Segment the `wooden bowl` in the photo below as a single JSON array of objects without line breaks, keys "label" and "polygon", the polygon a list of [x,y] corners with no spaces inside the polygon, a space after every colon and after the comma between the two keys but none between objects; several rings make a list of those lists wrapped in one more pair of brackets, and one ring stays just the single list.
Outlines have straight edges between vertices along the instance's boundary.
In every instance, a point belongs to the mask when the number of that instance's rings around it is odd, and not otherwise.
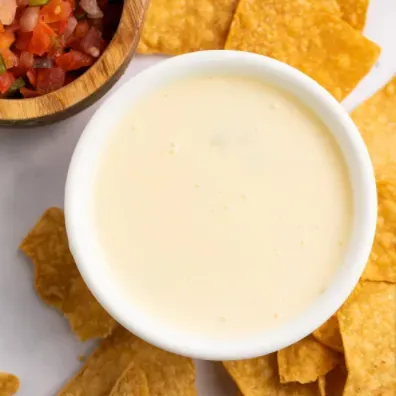
[{"label": "wooden bowl", "polygon": [[47,124],[67,118],[83,110],[101,98],[117,81],[121,77],[133,55],[138,43],[145,13],[149,0],[124,0],[123,11],[117,31],[109,45],[97,62],[75,81],[58,90],[36,98],[26,99],[0,99],[0,126],[35,126]]}]

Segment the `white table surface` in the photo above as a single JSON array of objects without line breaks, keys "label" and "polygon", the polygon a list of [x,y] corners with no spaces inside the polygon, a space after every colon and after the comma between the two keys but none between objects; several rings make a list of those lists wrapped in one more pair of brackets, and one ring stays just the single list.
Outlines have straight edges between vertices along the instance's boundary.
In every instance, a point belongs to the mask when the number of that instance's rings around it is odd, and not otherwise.
[{"label": "white table surface", "polygon": [[[22,238],[46,208],[53,205],[62,206],[66,173],[74,147],[85,125],[97,107],[99,103],[69,120],[50,126],[27,130],[0,130],[0,371],[15,372],[22,380],[19,396],[53,396],[61,386],[81,366],[76,357],[92,349],[92,343],[80,344],[70,331],[67,323],[58,313],[41,302],[34,291],[32,265],[16,250]],[[396,71],[396,0],[371,0],[365,35],[382,46],[382,55],[376,66],[344,103],[349,111],[388,81]],[[199,396],[235,396],[237,391],[222,369],[221,365],[207,362],[197,362]],[[160,61],[161,57],[135,57],[118,85],[148,66]]]}]

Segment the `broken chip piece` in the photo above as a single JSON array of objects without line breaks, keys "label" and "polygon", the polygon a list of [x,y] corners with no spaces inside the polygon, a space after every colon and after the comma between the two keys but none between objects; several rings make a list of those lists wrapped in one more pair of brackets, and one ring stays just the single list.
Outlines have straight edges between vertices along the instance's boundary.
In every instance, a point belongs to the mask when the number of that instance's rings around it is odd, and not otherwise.
[{"label": "broken chip piece", "polygon": [[226,44],[226,49],[230,49],[254,52],[268,56],[289,64],[305,73],[314,79],[331,93],[336,99],[341,100],[347,96],[364,76],[369,72],[379,55],[380,49],[377,45],[367,39],[336,15],[320,10],[309,2],[303,2],[296,0],[285,1],[267,0],[241,0],[234,17]]},{"label": "broken chip piece", "polygon": [[12,374],[0,372],[0,396],[11,396],[15,394],[18,391],[20,384],[19,378]]},{"label": "broken chip piece", "polygon": [[148,10],[140,41],[138,48],[138,53],[159,53],[173,55],[202,50],[219,49],[223,49],[228,32],[237,2],[237,0],[207,0],[205,1],[195,0],[187,2],[181,2],[178,0],[152,0]]},{"label": "broken chip piece", "polygon": [[123,396],[127,395],[140,396],[149,396],[170,395],[197,396],[195,385],[195,367],[192,359],[176,355],[162,350],[142,341],[139,349],[139,353],[134,357],[132,362],[119,379],[109,396]]},{"label": "broken chip piece", "polygon": [[332,350],[323,345],[310,336],[288,347],[278,351],[277,355],[280,379],[280,383],[298,382],[303,384],[317,381],[319,377],[324,376],[334,368],[340,361],[340,355]]},{"label": "broken chip piece", "polygon": [[396,284],[377,282],[363,281],[356,288],[345,304],[341,307],[337,314],[344,347],[346,363],[348,370],[348,375],[343,396],[376,395],[393,395],[396,388],[396,366],[395,362],[396,352],[396,339],[395,335],[396,323]]},{"label": "broken chip piece", "polygon": [[343,353],[343,348],[341,336],[339,329],[338,318],[334,315],[316,330],[313,332],[313,336],[320,342],[324,345],[335,351]]},{"label": "broken chip piece", "polygon": [[235,361],[229,361],[223,362],[226,369],[234,380],[244,396],[273,396],[277,395],[282,396],[317,396],[318,392],[317,383],[305,384],[292,383],[286,384],[281,384],[278,375],[276,352],[265,356],[254,359]]},{"label": "broken chip piece", "polygon": [[64,214],[60,208],[49,208],[42,216],[38,222],[21,243],[20,248],[32,261],[35,267],[35,285],[38,294],[44,302],[59,309],[68,319],[73,330],[82,341],[94,338],[103,338],[110,334],[116,325],[115,321],[103,308],[94,297],[85,284],[78,270],[70,251],[66,232]]}]

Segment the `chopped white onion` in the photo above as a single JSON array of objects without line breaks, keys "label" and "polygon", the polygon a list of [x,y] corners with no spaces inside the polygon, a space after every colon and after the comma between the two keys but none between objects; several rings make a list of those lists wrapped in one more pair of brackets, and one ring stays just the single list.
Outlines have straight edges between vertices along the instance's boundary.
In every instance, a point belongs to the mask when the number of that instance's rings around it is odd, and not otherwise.
[{"label": "chopped white onion", "polygon": [[103,13],[97,3],[97,0],[81,0],[79,4],[82,9],[88,14],[88,17],[94,19],[101,18],[104,16]]},{"label": "chopped white onion", "polygon": [[67,40],[73,33],[78,23],[77,19],[74,16],[70,16],[66,27],[63,33],[64,38]]},{"label": "chopped white onion", "polygon": [[23,32],[29,32],[33,31],[37,24],[39,16],[40,8],[41,7],[27,7],[23,12],[19,21],[20,29]]},{"label": "chopped white onion", "polygon": [[0,0],[0,22],[4,25],[11,25],[15,18],[16,11],[17,7],[16,0]]}]

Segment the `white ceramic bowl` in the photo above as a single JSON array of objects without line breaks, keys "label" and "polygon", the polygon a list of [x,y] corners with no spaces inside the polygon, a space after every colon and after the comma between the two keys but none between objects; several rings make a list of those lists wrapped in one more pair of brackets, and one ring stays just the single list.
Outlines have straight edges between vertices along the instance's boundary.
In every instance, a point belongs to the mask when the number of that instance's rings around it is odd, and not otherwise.
[{"label": "white ceramic bowl", "polygon": [[[361,275],[370,253],[375,232],[377,211],[376,186],[372,167],[367,150],[355,125],[341,106],[328,92],[307,76],[293,68],[272,59],[249,53],[229,51],[208,51],[179,56],[162,62],[136,76],[111,95],[101,106],[87,126],[75,150],[71,163],[67,180],[65,204],[66,222],[71,251],[82,275],[88,286],[99,301],[116,320],[132,332],[149,342],[164,349],[183,355],[212,360],[224,360],[249,358],[267,354],[287,346],[305,337],[334,314],[352,291]],[[347,254],[331,284],[321,296],[299,316],[276,329],[263,331],[255,336],[234,341],[216,341],[167,328],[126,301],[111,274],[110,266],[105,261],[93,231],[91,194],[99,156],[116,123],[135,101],[162,85],[178,79],[201,73],[232,73],[249,76],[268,81],[292,93],[314,111],[334,135],[340,146],[349,169],[353,192],[354,220],[352,235]]]}]

